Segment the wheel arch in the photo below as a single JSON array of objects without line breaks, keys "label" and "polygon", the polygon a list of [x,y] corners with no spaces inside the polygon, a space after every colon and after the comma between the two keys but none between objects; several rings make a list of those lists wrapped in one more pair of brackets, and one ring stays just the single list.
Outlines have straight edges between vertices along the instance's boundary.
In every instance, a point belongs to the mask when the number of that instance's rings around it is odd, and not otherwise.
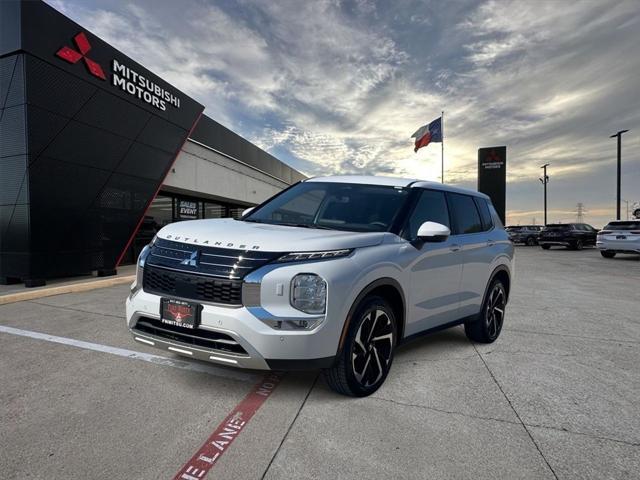
[{"label": "wheel arch", "polygon": [[364,299],[370,295],[378,295],[388,300],[396,315],[397,320],[398,338],[398,342],[403,338],[406,319],[406,298],[403,290],[400,284],[396,279],[389,277],[383,277],[372,282],[362,289],[354,301],[350,308],[344,323],[338,346],[337,354],[341,354],[349,326],[355,311]]},{"label": "wheel arch", "polygon": [[501,280],[505,288],[506,293],[508,302],[511,286],[511,274],[509,268],[505,265],[500,265],[494,269],[490,276],[485,288],[485,292],[483,298],[486,298],[487,293],[489,288],[491,284],[496,278]]}]

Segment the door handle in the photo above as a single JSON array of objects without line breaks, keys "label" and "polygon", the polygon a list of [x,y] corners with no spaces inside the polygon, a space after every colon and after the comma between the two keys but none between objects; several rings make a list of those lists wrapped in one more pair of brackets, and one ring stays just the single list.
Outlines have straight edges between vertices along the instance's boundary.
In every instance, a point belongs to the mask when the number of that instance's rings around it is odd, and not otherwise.
[{"label": "door handle", "polygon": [[452,244],[450,247],[450,251],[455,252],[460,250],[461,249],[460,245],[456,244]]},{"label": "door handle", "polygon": [[487,246],[494,246],[496,242],[493,240],[487,240]]}]

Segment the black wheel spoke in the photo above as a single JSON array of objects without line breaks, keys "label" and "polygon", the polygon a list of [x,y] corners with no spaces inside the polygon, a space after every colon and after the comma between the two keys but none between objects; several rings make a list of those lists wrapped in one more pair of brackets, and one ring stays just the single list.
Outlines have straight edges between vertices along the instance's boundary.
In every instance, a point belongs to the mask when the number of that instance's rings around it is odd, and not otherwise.
[{"label": "black wheel spoke", "polygon": [[352,366],[355,378],[362,385],[366,387],[376,384],[384,375],[390,361],[394,343],[393,332],[393,326],[389,317],[384,310],[377,309],[366,313],[356,333],[352,350]]},{"label": "black wheel spoke", "polygon": [[492,291],[488,298],[486,310],[486,318],[487,332],[490,338],[495,339],[500,332],[504,321],[504,311],[506,303],[506,299],[504,290],[500,285],[496,285]]}]

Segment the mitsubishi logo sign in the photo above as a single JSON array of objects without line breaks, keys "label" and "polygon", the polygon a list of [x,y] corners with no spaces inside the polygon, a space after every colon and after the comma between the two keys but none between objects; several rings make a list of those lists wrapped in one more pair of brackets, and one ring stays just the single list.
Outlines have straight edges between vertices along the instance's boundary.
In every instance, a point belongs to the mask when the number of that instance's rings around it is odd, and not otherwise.
[{"label": "mitsubishi logo sign", "polygon": [[86,54],[91,50],[91,46],[84,32],[81,32],[74,37],[74,41],[79,51],[77,51],[70,47],[64,46],[56,52],[57,56],[72,64],[75,64],[82,59],[83,59],[88,71],[93,75],[103,80],[106,80],[106,76],[101,66],[96,62],[87,57]]},{"label": "mitsubishi logo sign", "polygon": [[[180,109],[180,98],[169,91],[150,78],[147,74],[143,75],[120,60],[114,58],[111,62],[111,85],[132,96],[162,111],[166,111],[168,106]],[[56,56],[74,65],[83,59],[89,72],[94,76],[107,81],[107,77],[101,65],[86,56],[92,48],[84,32],[80,32],[73,39],[78,50],[65,45],[56,52]]]},{"label": "mitsubishi logo sign", "polygon": [[192,252],[192,253],[189,258],[185,259],[181,262],[181,265],[192,266],[197,266],[198,255],[199,251],[195,250],[197,251]]}]

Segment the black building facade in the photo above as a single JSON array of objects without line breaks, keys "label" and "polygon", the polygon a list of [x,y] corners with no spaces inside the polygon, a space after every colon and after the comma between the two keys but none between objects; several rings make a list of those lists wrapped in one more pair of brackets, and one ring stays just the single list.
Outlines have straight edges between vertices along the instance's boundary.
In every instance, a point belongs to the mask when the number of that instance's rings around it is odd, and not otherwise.
[{"label": "black building facade", "polygon": [[197,128],[204,107],[200,104],[43,2],[4,0],[0,7],[0,282],[24,281],[27,286],[41,285],[48,278],[83,274],[97,270],[99,274],[111,274],[123,259],[144,219],[146,213],[189,135],[193,132],[199,144],[210,145],[267,170],[281,169],[283,177],[301,175],[207,117]]}]

